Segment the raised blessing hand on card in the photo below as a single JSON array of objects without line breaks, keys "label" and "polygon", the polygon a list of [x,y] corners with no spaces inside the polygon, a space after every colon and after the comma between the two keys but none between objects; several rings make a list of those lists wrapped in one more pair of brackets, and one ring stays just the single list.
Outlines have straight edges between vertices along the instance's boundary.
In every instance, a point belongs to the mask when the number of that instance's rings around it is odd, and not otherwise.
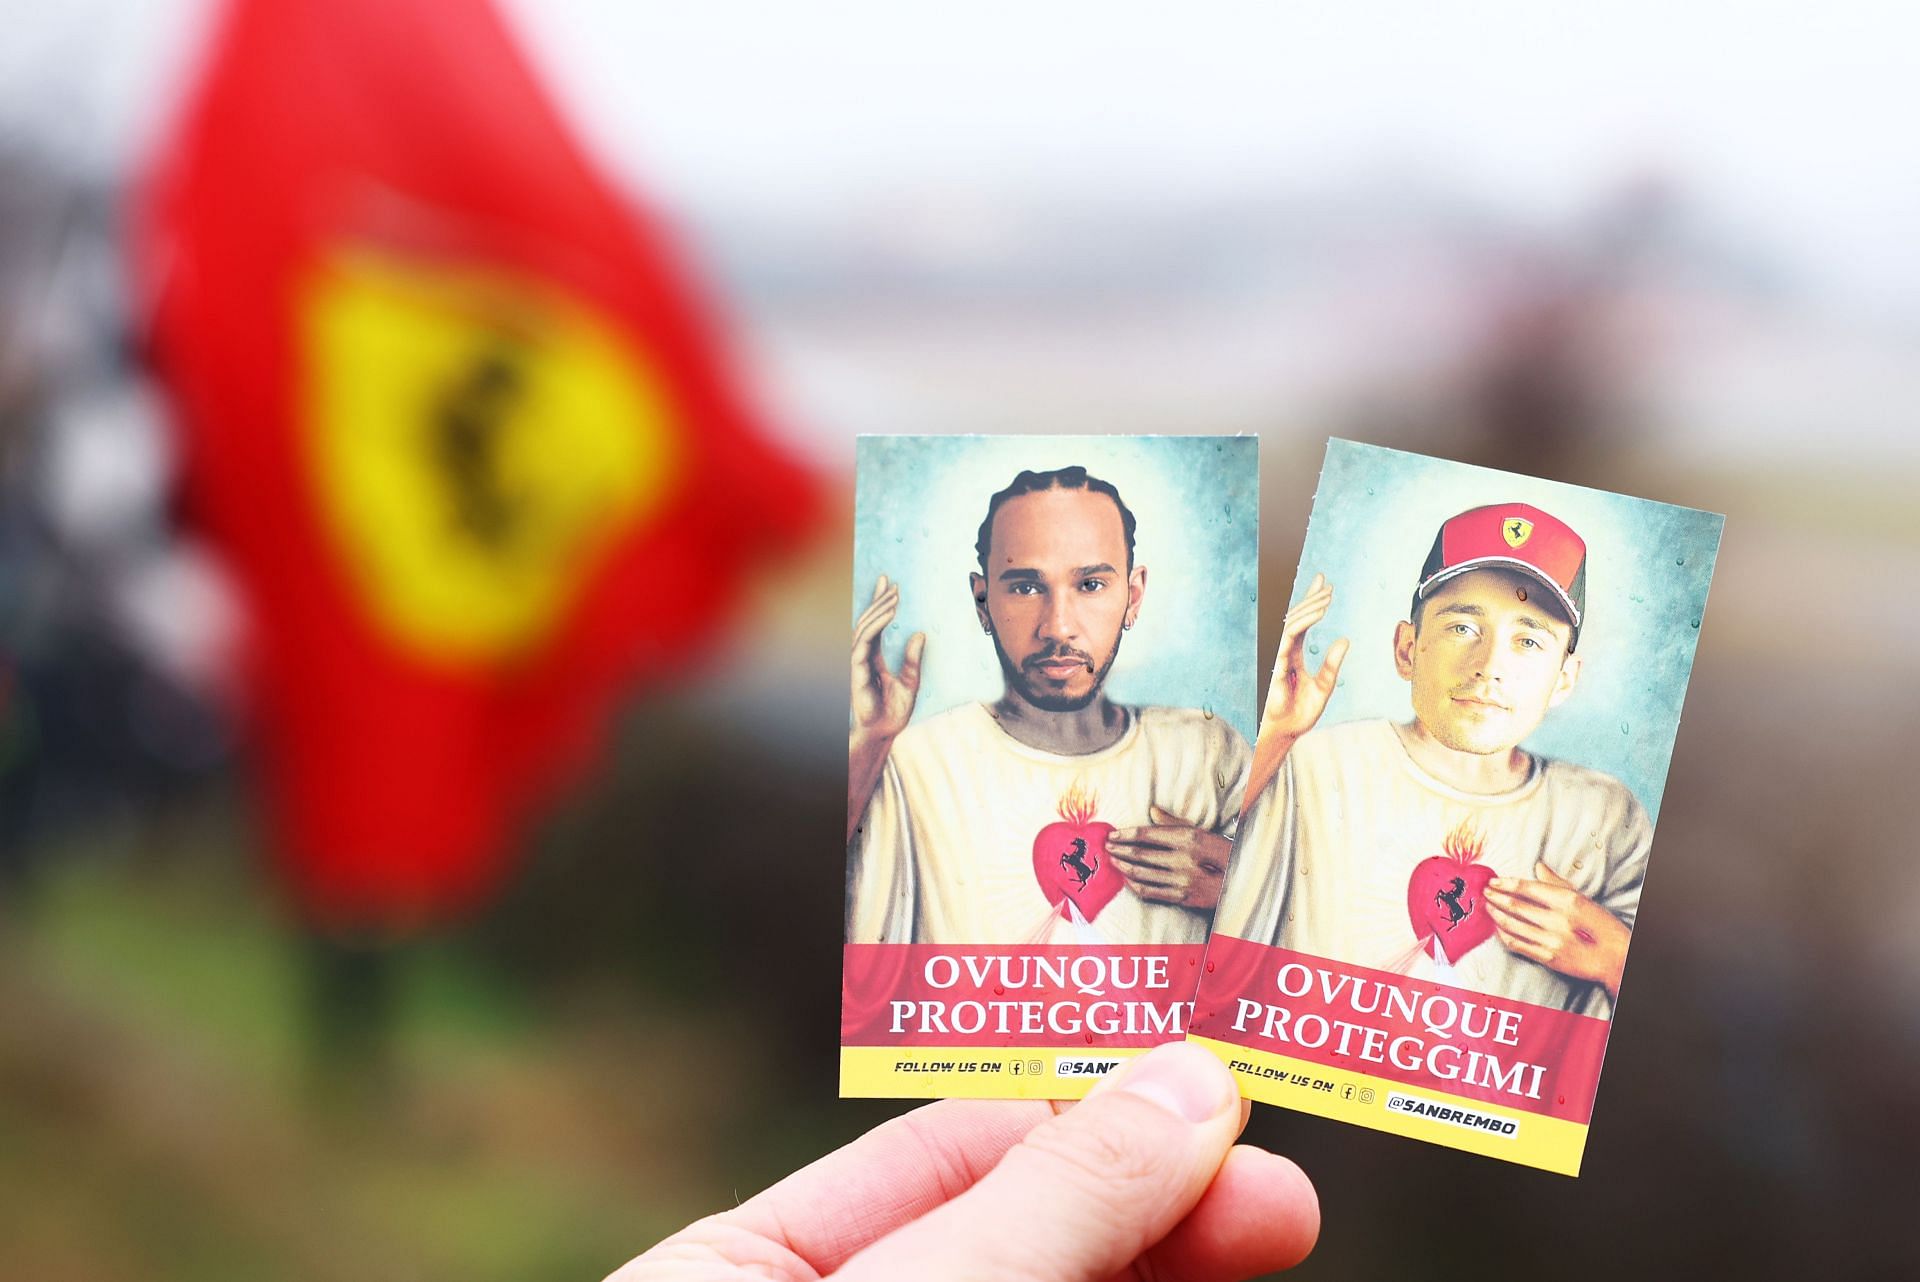
[{"label": "raised blessing hand on card", "polygon": [[873,600],[855,623],[851,653],[853,733],[890,741],[907,727],[918,692],[926,635],[916,631],[907,642],[897,675],[887,670],[881,638],[897,613],[900,597],[898,584],[881,575],[877,580]]},{"label": "raised blessing hand on card", "polygon": [[1288,611],[1261,720],[1246,794],[1249,804],[1267,787],[1293,743],[1317,724],[1337,684],[1340,668],[1351,644],[1343,637],[1330,644],[1318,672],[1309,675],[1306,668],[1306,637],[1309,630],[1325,618],[1333,596],[1333,586],[1316,573],[1305,596]]},{"label": "raised blessing hand on card", "polygon": [[873,599],[855,623],[851,653],[852,711],[849,747],[847,836],[850,844],[857,833],[860,820],[880,779],[893,741],[909,723],[917,696],[926,636],[918,631],[908,639],[897,675],[887,670],[882,645],[883,632],[896,616],[900,597],[898,586],[882,574],[877,580]]},{"label": "raised blessing hand on card", "polygon": [[1261,734],[1272,732],[1296,739],[1314,727],[1335,689],[1340,669],[1351,643],[1343,637],[1332,643],[1318,672],[1309,675],[1306,668],[1306,637],[1309,630],[1325,618],[1333,597],[1333,586],[1317,573],[1306,595],[1289,610],[1285,618],[1282,635],[1261,724]]},{"label": "raised blessing hand on card", "polygon": [[745,1282],[749,1279],[809,1282],[829,1276],[844,1282],[945,1282],[989,1278],[1011,1282],[1100,1282],[1117,1277],[1150,1277],[1166,1282],[1227,1282],[1290,1267],[1306,1256],[1319,1232],[1318,1197],[1292,1161],[1234,1142],[1247,1116],[1233,1079],[1219,1060],[1197,1045],[1173,1042],[1130,1062],[1073,1107],[1037,1101],[942,1101],[894,1119],[733,1209],[700,1220],[620,1269],[607,1282]]}]

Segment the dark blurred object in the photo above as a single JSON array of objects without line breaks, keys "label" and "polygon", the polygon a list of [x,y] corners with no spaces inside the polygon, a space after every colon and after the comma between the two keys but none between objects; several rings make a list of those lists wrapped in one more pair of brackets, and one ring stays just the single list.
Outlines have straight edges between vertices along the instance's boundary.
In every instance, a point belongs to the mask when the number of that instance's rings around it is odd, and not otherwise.
[{"label": "dark blurred object", "polygon": [[326,927],[405,932],[464,914],[496,892],[528,813],[592,761],[617,694],[681,669],[732,611],[746,567],[809,523],[811,479],[765,440],[720,353],[715,331],[663,230],[615,192],[589,162],[485,0],[236,0],[224,13],[206,70],[158,164],[137,222],[136,258],[151,318],[152,354],[178,408],[187,506],[233,569],[251,627],[246,678],[280,848],[306,914]]},{"label": "dark blurred object", "polygon": [[1649,306],[1647,278],[1670,266],[1662,257],[1691,252],[1681,236],[1681,202],[1663,180],[1647,175],[1617,185],[1580,218],[1551,235],[1480,231],[1452,250],[1456,263],[1454,341],[1464,344],[1423,398],[1370,405],[1350,430],[1361,439],[1510,471],[1591,486],[1619,452],[1645,436],[1639,381],[1647,364],[1649,335],[1637,331]]},{"label": "dark blurred object", "polygon": [[170,539],[165,508],[166,464],[157,422],[141,394],[128,354],[111,201],[99,188],[37,148],[0,141],[0,903],[31,895],[33,865],[70,836],[120,825],[179,801],[225,762],[227,725],[183,653],[196,643],[164,618],[171,608],[196,603],[194,558]]},{"label": "dark blurred object", "polygon": [[1671,215],[1672,198],[1662,183],[1649,179],[1624,185],[1596,210],[1567,246],[1536,247],[1532,254],[1515,253],[1497,277],[1489,331],[1467,377],[1468,442],[1464,451],[1486,465],[1552,478],[1573,479],[1598,446],[1618,447],[1635,422],[1622,403],[1631,401],[1632,362],[1619,348],[1617,309],[1643,255],[1656,244]]}]

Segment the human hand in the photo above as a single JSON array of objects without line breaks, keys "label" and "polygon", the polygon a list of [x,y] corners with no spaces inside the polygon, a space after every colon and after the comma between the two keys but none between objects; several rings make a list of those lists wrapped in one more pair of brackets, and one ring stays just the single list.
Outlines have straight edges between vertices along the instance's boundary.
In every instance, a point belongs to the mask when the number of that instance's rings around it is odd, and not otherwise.
[{"label": "human hand", "polygon": [[1542,861],[1535,862],[1539,879],[1497,878],[1489,882],[1484,895],[1498,936],[1508,950],[1567,976],[1603,984],[1610,995],[1617,997],[1631,932],[1616,916],[1585,896]]},{"label": "human hand", "polygon": [[1257,736],[1245,794],[1249,807],[1271,782],[1296,741],[1317,724],[1337,684],[1340,668],[1351,646],[1344,637],[1330,645],[1318,673],[1308,675],[1305,664],[1306,631],[1324,619],[1333,597],[1332,585],[1316,573],[1305,596],[1288,611]]},{"label": "human hand", "polygon": [[1306,633],[1326,617],[1334,590],[1321,574],[1316,574],[1305,596],[1288,609],[1259,731],[1261,740],[1273,735],[1295,741],[1315,726],[1335,688],[1340,668],[1351,645],[1345,637],[1332,642],[1318,672],[1308,675],[1305,663]]},{"label": "human hand", "polygon": [[880,638],[897,613],[900,596],[898,585],[880,575],[871,601],[854,626],[851,653],[853,739],[889,743],[908,725],[917,695],[926,636],[918,631],[908,639],[898,674],[888,671]]},{"label": "human hand", "polygon": [[1072,1108],[1043,1102],[942,1101],[897,1118],[735,1208],[697,1222],[618,1270],[607,1282],[810,1282],[830,1275],[841,1282],[950,1281],[992,1278],[1020,1282],[1088,1282],[1147,1277],[1167,1282],[1227,1282],[1293,1266],[1307,1255],[1319,1231],[1317,1196],[1303,1173],[1289,1160],[1233,1143],[1247,1116],[1234,1081],[1220,1061],[1199,1046],[1173,1042],[1127,1064]]},{"label": "human hand", "polygon": [[1108,852],[1136,894],[1143,900],[1211,911],[1218,903],[1231,847],[1229,838],[1189,823],[1156,805],[1149,806],[1153,824],[1112,830],[1107,837]]}]

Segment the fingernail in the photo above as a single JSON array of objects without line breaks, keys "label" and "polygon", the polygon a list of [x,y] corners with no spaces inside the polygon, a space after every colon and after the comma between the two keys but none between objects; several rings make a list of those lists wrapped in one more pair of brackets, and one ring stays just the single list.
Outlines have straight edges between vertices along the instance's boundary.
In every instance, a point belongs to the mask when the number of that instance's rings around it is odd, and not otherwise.
[{"label": "fingernail", "polygon": [[1196,1045],[1184,1042],[1161,1045],[1128,1065],[1115,1080],[1115,1088],[1147,1100],[1195,1124],[1209,1120],[1235,1104],[1239,1094],[1234,1080],[1223,1064],[1209,1052]]}]

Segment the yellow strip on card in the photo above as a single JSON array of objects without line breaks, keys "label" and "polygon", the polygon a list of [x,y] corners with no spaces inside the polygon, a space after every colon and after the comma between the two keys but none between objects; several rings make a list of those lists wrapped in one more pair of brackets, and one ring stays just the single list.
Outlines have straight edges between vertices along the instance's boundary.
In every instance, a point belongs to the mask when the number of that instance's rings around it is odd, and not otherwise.
[{"label": "yellow strip on card", "polygon": [[1094,1084],[1114,1068],[1151,1048],[1136,1048],[1065,1051],[1057,1047],[956,1050],[948,1048],[851,1046],[842,1048],[840,1094],[846,1098],[1000,1098],[1077,1099],[1086,1095]]},{"label": "yellow strip on card", "polygon": [[1197,1036],[1189,1036],[1226,1062],[1240,1081],[1243,1095],[1250,1099],[1568,1175],[1578,1175],[1588,1129],[1584,1124],[1457,1097],[1446,1093]]}]

